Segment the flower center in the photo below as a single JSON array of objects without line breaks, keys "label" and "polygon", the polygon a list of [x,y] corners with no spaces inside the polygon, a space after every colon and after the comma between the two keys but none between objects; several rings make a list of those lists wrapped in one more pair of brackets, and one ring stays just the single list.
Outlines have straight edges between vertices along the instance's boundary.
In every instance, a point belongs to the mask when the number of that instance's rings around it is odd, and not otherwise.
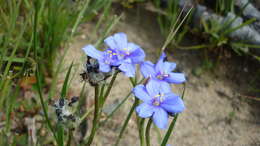
[{"label": "flower center", "polygon": [[117,53],[112,50],[111,51],[110,49],[106,51],[106,53],[104,63],[107,64],[111,64],[111,62],[115,61],[117,57]]},{"label": "flower center", "polygon": [[155,94],[154,99],[152,104],[155,106],[159,106],[164,100],[164,95],[165,94],[161,93],[156,95]]},{"label": "flower center", "polygon": [[163,73],[159,73],[156,77],[157,79],[162,80],[165,78],[169,77],[169,74]]},{"label": "flower center", "polygon": [[118,54],[110,50],[108,50],[107,53],[108,53],[110,58],[112,58],[112,57],[117,55]]}]

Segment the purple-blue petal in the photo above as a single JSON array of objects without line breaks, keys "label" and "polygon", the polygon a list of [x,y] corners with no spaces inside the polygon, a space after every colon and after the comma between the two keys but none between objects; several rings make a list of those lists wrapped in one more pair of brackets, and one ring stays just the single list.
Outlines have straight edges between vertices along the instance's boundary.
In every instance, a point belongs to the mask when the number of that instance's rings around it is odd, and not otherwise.
[{"label": "purple-blue petal", "polygon": [[140,66],[140,69],[142,74],[145,78],[152,77],[156,75],[154,68],[154,64],[153,63],[149,61],[147,61],[143,62]]},{"label": "purple-blue petal", "polygon": [[116,49],[120,49],[127,48],[127,37],[125,33],[120,32],[115,34],[114,34],[113,38],[114,37],[115,44],[116,44],[118,48]]},{"label": "purple-blue petal", "polygon": [[115,44],[114,37],[112,36],[108,36],[110,37],[107,37],[104,41],[107,46],[111,49],[116,50],[118,48],[116,42]]},{"label": "purple-blue petal", "polygon": [[103,52],[102,52],[98,50],[92,45],[88,45],[82,48],[82,49],[86,54],[86,55],[99,60],[103,58]]},{"label": "purple-blue petal", "polygon": [[165,73],[169,73],[175,69],[176,67],[176,63],[170,62],[166,62],[168,61],[164,62],[164,69]]},{"label": "purple-blue petal", "polygon": [[153,117],[153,121],[157,127],[161,129],[165,129],[167,128],[168,120],[168,116],[167,112],[163,109],[159,107],[154,111]]},{"label": "purple-blue petal", "polygon": [[185,76],[183,73],[169,73],[169,77],[165,78],[166,81],[170,83],[179,84],[180,84],[186,81]]},{"label": "purple-blue petal", "polygon": [[166,56],[167,55],[163,52],[160,57],[155,66],[155,69],[157,73],[159,72],[163,72],[164,70],[164,60]]},{"label": "purple-blue petal", "polygon": [[140,104],[140,105],[136,107],[136,112],[139,114],[137,115],[143,118],[147,118],[152,116],[154,112],[155,108],[151,105],[146,103],[144,103]]},{"label": "purple-blue petal", "polygon": [[144,85],[137,85],[133,90],[134,95],[141,100],[147,103],[151,101],[152,98],[149,96],[146,90]]},{"label": "purple-blue petal", "polygon": [[103,63],[105,62],[100,62],[99,60],[99,70],[102,72],[110,72],[111,70],[111,66],[108,64]]},{"label": "purple-blue petal", "polygon": [[158,73],[162,73],[164,70],[164,66],[163,62],[164,58],[163,60],[160,56],[160,58],[155,65],[155,71]]},{"label": "purple-blue petal", "polygon": [[132,52],[131,53],[129,56],[131,59],[133,63],[138,64],[139,64],[144,61],[145,57],[145,53],[144,52],[141,48],[138,48],[136,49]]},{"label": "purple-blue petal", "polygon": [[160,59],[164,60],[166,57],[165,51],[164,53],[163,51],[160,57]]},{"label": "purple-blue petal", "polygon": [[154,81],[157,81],[160,86],[160,93],[167,93],[171,92],[171,87],[169,83],[164,81],[156,80]]},{"label": "purple-blue petal", "polygon": [[173,113],[178,113],[182,112],[185,108],[184,104],[182,100],[179,96],[175,95],[176,94],[168,93],[170,94],[165,94],[165,98],[163,102],[162,102],[160,106],[165,110],[168,112]]},{"label": "purple-blue petal", "polygon": [[128,77],[134,77],[135,75],[135,65],[131,63],[125,62],[123,62],[119,67],[120,70]]},{"label": "purple-blue petal", "polygon": [[[127,44],[128,51],[129,50],[132,52],[136,50],[137,49],[142,48],[134,43],[130,42]],[[123,49],[123,48],[122,47],[122,49]]]},{"label": "purple-blue petal", "polygon": [[151,97],[155,97],[154,96],[159,94],[160,92],[160,84],[157,83],[159,82],[154,81],[156,80],[150,79],[146,85],[146,89],[148,93]]}]

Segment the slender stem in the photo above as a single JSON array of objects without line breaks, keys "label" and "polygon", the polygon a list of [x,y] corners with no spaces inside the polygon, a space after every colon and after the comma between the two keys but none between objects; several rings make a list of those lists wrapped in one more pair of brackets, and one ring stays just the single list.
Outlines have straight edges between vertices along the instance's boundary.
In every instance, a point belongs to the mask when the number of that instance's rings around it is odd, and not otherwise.
[{"label": "slender stem", "polygon": [[43,98],[41,87],[41,84],[39,72],[39,66],[37,65],[36,75],[37,81],[37,88],[40,99],[41,106],[42,106],[45,118],[46,121],[48,126],[53,134],[54,137],[58,144],[58,140],[55,132],[53,127],[52,126],[49,118],[48,115],[47,109],[44,101]]},{"label": "slender stem", "polygon": [[145,119],[143,118],[136,117],[140,120],[138,120],[138,125],[139,131],[138,129],[139,132],[140,146],[144,146],[145,144],[145,140],[144,136],[145,138],[144,133],[144,125]]},{"label": "slender stem", "polygon": [[92,106],[88,109],[90,110],[87,110],[83,116],[79,119],[79,123],[81,123],[92,111],[93,113],[94,107]]},{"label": "slender stem", "polygon": [[[123,99],[118,105],[119,106],[115,106],[117,107],[109,114],[105,120],[101,123],[102,125],[108,121],[119,108],[125,103],[128,98],[132,93],[132,91],[131,91],[127,94],[129,95],[126,95]],[[136,84],[139,84],[143,82],[144,80],[144,78],[143,78]]]},{"label": "slender stem", "polygon": [[[145,119],[139,118],[141,117],[136,116],[137,118],[136,122],[138,129],[140,142],[140,146],[144,146],[145,145],[144,132],[144,125]],[[131,82],[133,87],[135,87],[137,84],[137,76],[134,78],[129,78]],[[137,104],[139,104],[139,100],[138,98],[134,98],[137,100]]]},{"label": "slender stem", "polygon": [[99,97],[103,97],[104,92],[105,88],[105,84],[102,84]]},{"label": "slender stem", "polygon": [[114,108],[114,109],[107,117],[101,124],[102,125],[106,123],[113,115],[126,101],[131,94],[133,92],[129,92],[127,96],[124,97],[122,101],[118,104],[119,105]]},{"label": "slender stem", "polygon": [[161,146],[166,146],[167,143],[169,138],[176,123],[178,116],[178,115],[177,113],[174,117],[174,118],[171,123],[164,138],[161,144]]},{"label": "slender stem", "polygon": [[150,146],[150,130],[152,122],[152,118],[150,118],[147,124],[146,129],[146,145],[149,146]]},{"label": "slender stem", "polygon": [[131,77],[132,78],[129,78],[133,87],[137,84],[136,83],[135,79]]},{"label": "slender stem", "polygon": [[[172,133],[174,127],[176,123],[178,116],[178,114],[175,114],[174,118],[171,123],[168,129],[166,134],[165,135],[161,144],[161,146],[166,146],[167,143],[169,138]],[[185,94],[186,86],[186,84],[184,84],[184,88],[182,93],[182,97],[181,98],[183,99]]]},{"label": "slender stem", "polygon": [[91,133],[89,137],[86,145],[89,146],[90,146],[94,138],[98,124],[99,118],[99,86],[95,86],[95,103],[94,112],[94,116],[93,120]]},{"label": "slender stem", "polygon": [[108,97],[114,83],[117,76],[119,72],[117,72],[119,71],[115,72],[109,84],[109,86],[108,86],[106,91],[104,95],[102,101],[101,106],[102,108],[107,98]]},{"label": "slender stem", "polygon": [[126,119],[121,130],[116,142],[115,146],[118,146],[119,142],[122,137],[125,130],[132,115],[137,104],[138,104],[138,100],[136,97],[135,101],[132,106],[129,113],[128,114]]}]

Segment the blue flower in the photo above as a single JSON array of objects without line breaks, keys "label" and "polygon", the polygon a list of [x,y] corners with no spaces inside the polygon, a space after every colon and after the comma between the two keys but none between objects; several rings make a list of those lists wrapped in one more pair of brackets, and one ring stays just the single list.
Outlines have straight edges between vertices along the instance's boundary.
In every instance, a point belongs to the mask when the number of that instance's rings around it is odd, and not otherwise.
[{"label": "blue flower", "polygon": [[144,77],[146,78],[150,78],[153,80],[154,80],[160,84],[164,88],[169,88],[169,84],[167,83],[175,84],[179,84],[185,82],[185,77],[183,73],[179,73],[171,72],[176,68],[176,64],[172,62],[165,61],[166,56],[163,52],[157,63],[155,64],[149,61],[146,61],[141,64],[141,71]]},{"label": "blue flower", "polygon": [[125,33],[117,33],[112,36],[107,37],[104,41],[108,47],[112,50],[113,50],[118,54],[118,58],[120,58],[121,62],[119,68],[126,76],[130,77],[134,77],[135,75],[135,65],[143,62],[145,57],[145,54],[141,47],[133,43],[127,41],[127,37]]},{"label": "blue flower", "polygon": [[136,111],[140,117],[145,118],[152,117],[153,121],[157,126],[158,127],[162,129],[166,129],[167,128],[168,118],[168,114],[174,114],[179,113],[183,111],[185,107],[183,102],[181,98],[173,93],[169,90],[166,90],[160,87],[154,80],[150,80],[146,86],[142,85],[140,85],[136,86],[133,90],[134,95],[139,99],[143,101],[140,105],[136,107]]},{"label": "blue flower", "polygon": [[111,66],[119,66],[121,63],[120,58],[118,56],[117,52],[114,50],[109,48],[104,51],[100,51],[95,48],[95,47],[91,45],[88,45],[84,47],[83,50],[87,55],[93,58],[98,60],[99,66],[99,70],[102,72],[110,72],[111,70]]}]

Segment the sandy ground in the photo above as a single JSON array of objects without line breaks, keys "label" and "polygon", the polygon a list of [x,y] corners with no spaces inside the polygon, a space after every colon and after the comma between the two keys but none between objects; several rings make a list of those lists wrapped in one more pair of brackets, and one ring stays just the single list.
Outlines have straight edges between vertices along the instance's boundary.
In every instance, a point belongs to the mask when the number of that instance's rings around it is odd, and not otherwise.
[{"label": "sandy ground", "polygon": [[[214,72],[204,73],[200,77],[193,75],[192,70],[200,66],[202,59],[199,52],[174,50],[168,50],[168,60],[178,63],[178,70],[185,73],[188,78],[185,99],[186,110],[180,115],[175,128],[169,142],[173,146],[260,146],[260,108],[259,104],[248,104],[248,99],[244,99],[238,96],[243,90],[248,81],[241,79],[241,76],[245,74],[243,69],[247,65],[241,65],[237,72],[230,72],[228,65],[220,64]],[[115,28],[112,32],[124,32],[128,35],[129,40],[140,45],[146,52],[147,56],[147,60],[155,61],[158,56],[158,50],[163,44],[164,40],[160,33],[159,28],[156,23],[155,15],[145,12],[136,10],[136,12],[130,12],[124,15],[120,23]],[[79,58],[84,55],[81,49],[84,45],[89,43],[90,39],[88,31],[92,29],[94,24],[84,24],[81,29],[82,35],[77,38],[71,45],[70,49],[66,58],[67,66],[73,60],[80,65],[79,70],[74,70],[76,76],[72,83],[70,91],[71,95],[78,95],[82,84],[78,75],[82,70],[81,64],[83,64],[83,60]],[[105,146],[114,144],[116,138],[128,110],[134,99],[130,97],[127,102],[104,127],[100,129],[93,145]],[[117,79],[107,105],[118,102],[130,91],[131,87],[127,78],[121,75]],[[120,144],[121,146],[132,146],[139,145],[138,136],[136,129],[134,118],[133,117]],[[87,92],[88,100],[93,100],[93,88],[87,87]],[[158,146],[157,139],[154,129],[152,132],[152,146]],[[181,93],[182,85],[172,87],[175,93]],[[91,117],[88,122],[91,123]]]}]

